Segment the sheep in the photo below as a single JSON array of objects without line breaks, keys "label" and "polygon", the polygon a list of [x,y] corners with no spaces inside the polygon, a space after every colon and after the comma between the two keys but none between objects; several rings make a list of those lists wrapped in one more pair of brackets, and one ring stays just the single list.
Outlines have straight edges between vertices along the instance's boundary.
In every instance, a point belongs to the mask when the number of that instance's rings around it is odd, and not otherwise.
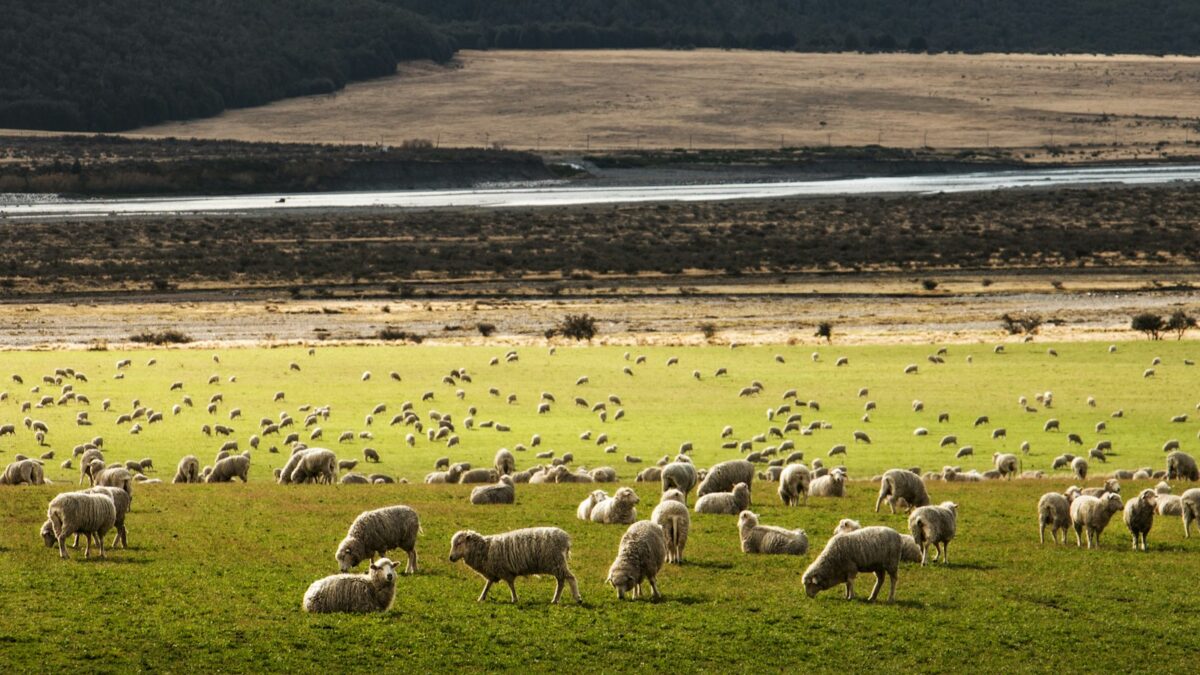
[{"label": "sheep", "polygon": [[[109,530],[115,526],[117,515],[117,509],[112,497],[106,493],[62,492],[52,499],[47,510],[47,523],[57,543],[61,559],[68,559],[66,548],[66,538],[73,534],[80,533],[85,536],[85,558],[90,556],[90,546],[93,541],[99,546],[99,558],[106,558],[103,540]],[[43,537],[47,544],[52,545],[48,536],[46,525],[43,525]]]},{"label": "sheep", "polygon": [[44,470],[41,461],[21,458],[9,464],[0,476],[0,485],[19,485],[24,484],[39,485],[44,483]]},{"label": "sheep", "polygon": [[1053,543],[1059,543],[1058,534],[1061,529],[1062,535],[1061,545],[1066,545],[1068,531],[1071,525],[1070,510],[1070,502],[1067,496],[1060,493],[1052,492],[1043,495],[1040,499],[1037,506],[1039,527],[1039,542],[1044,545],[1044,533],[1047,526],[1051,526]]},{"label": "sheep", "polygon": [[662,469],[660,480],[663,493],[676,488],[684,495],[685,503],[687,496],[697,484],[697,474],[695,466],[689,461],[677,461],[666,464]]},{"label": "sheep", "polygon": [[1060,430],[1060,422],[1056,419],[1052,418],[1047,420],[1044,424],[1043,429],[1044,432],[1056,431]]},{"label": "sheep", "polygon": [[1186,491],[1180,496],[1180,506],[1183,523],[1185,530],[1185,538],[1190,538],[1190,532],[1192,523],[1200,521],[1200,488],[1194,488]]},{"label": "sheep", "polygon": [[869,445],[871,442],[871,440],[867,433],[859,430],[853,431],[853,439],[855,443],[861,442],[865,443]]},{"label": "sheep", "polygon": [[809,496],[818,497],[841,497],[845,496],[844,486],[846,475],[837,471],[814,477],[809,487]]},{"label": "sheep", "polygon": [[1140,550],[1147,551],[1147,545],[1146,538],[1153,524],[1153,520],[1157,504],[1158,496],[1154,489],[1144,489],[1138,496],[1128,501],[1124,507],[1124,522],[1132,537],[1132,550],[1139,550],[1139,540],[1140,542]]},{"label": "sheep", "polygon": [[99,467],[93,469],[94,486],[103,486],[116,487],[124,490],[132,496],[132,488],[133,480],[132,473],[127,469],[122,466],[113,466],[99,471]]},{"label": "sheep", "polygon": [[337,472],[337,460],[335,454],[330,450],[322,448],[308,448],[294,452],[283,468],[278,482],[282,484],[316,482],[331,484],[336,482]]},{"label": "sheep", "polygon": [[250,465],[250,457],[248,453],[239,455],[232,455],[217,462],[213,467],[212,473],[207,477],[205,482],[210,483],[230,482],[235,478],[240,478],[244,484],[246,482]]},{"label": "sheep", "polygon": [[1113,515],[1122,509],[1123,505],[1120,496],[1114,493],[1109,493],[1101,497],[1082,495],[1076,498],[1071,502],[1070,513],[1073,527],[1076,534],[1078,548],[1083,546],[1083,534],[1085,529],[1089,549],[1099,546],[1100,535]]},{"label": "sheep", "polygon": [[841,454],[842,455],[846,454],[848,448],[843,444],[837,444],[832,446],[827,455],[830,457]]},{"label": "sheep", "polygon": [[350,471],[357,467],[358,460],[347,459],[345,460],[338,460],[338,471]]},{"label": "sheep", "polygon": [[1076,457],[1071,462],[1071,468],[1075,476],[1079,480],[1086,480],[1088,469],[1088,463],[1083,457]]},{"label": "sheep", "polygon": [[789,530],[781,527],[761,525],[756,514],[748,510],[744,510],[739,513],[738,527],[743,553],[754,554],[772,554],[803,555],[807,553],[809,544],[807,534],[803,529]]},{"label": "sheep", "polygon": [[453,563],[461,560],[485,579],[485,586],[477,601],[484,602],[491,587],[496,581],[503,580],[509,585],[512,603],[518,602],[514,582],[517,577],[538,574],[549,574],[554,576],[557,582],[552,604],[558,604],[565,581],[569,586],[576,602],[582,602],[576,579],[568,567],[571,544],[570,536],[562,530],[553,526],[521,529],[495,535],[486,536],[470,530],[460,530],[452,536],[449,560]]},{"label": "sheep", "polygon": [[921,566],[925,565],[928,559],[928,548],[931,544],[935,548],[934,559],[948,565],[948,543],[954,538],[956,531],[957,503],[948,501],[935,506],[922,506],[913,510],[909,517],[909,527],[915,542],[922,552]]},{"label": "sheep", "polygon": [[407,506],[399,505],[362,512],[352,523],[346,536],[339,545],[335,553],[335,558],[342,573],[347,572],[365,559],[375,560],[375,556],[383,556],[390,550],[398,548],[406,552],[408,557],[406,574],[417,573],[418,559],[415,547],[418,534],[423,532],[416,511]]},{"label": "sheep", "polygon": [[890,509],[894,515],[897,501],[902,501],[908,508],[921,507],[928,505],[930,501],[925,485],[920,476],[904,469],[891,469],[884,473],[881,479],[881,485],[875,508],[876,513],[886,498]]},{"label": "sheep", "polygon": [[737,483],[730,492],[710,493],[698,498],[695,504],[695,513],[735,515],[748,508],[750,501],[750,487],[745,483]]},{"label": "sheep", "polygon": [[578,505],[576,513],[578,519],[586,522],[590,522],[592,510],[597,503],[610,497],[604,490],[594,490]]},{"label": "sheep", "polygon": [[328,576],[311,584],[304,596],[302,606],[306,612],[315,613],[349,612],[356,613],[384,612],[390,609],[394,598],[396,580],[393,562],[385,557],[371,563],[369,569],[363,574],[341,574]]},{"label": "sheep", "polygon": [[638,473],[635,479],[636,482],[660,482],[662,468],[655,466],[644,468],[640,473]]},{"label": "sheep", "polygon": [[1111,478],[1106,480],[1102,487],[1098,487],[1088,488],[1081,490],[1080,494],[1089,496],[1100,497],[1107,493],[1119,494],[1121,489],[1119,481],[1115,478]]},{"label": "sheep", "polygon": [[744,460],[730,460],[716,464],[710,468],[707,474],[700,483],[696,493],[699,498],[711,493],[731,491],[736,484],[745,483],[748,488],[752,488],[752,483],[755,473],[753,464]]},{"label": "sheep", "polygon": [[1019,472],[1019,461],[1016,455],[1012,454],[998,452],[993,454],[993,465],[1000,475],[1010,480],[1013,476]]},{"label": "sheep", "polygon": [[[911,535],[901,534],[901,561],[917,563],[921,562],[923,554]],[[862,529],[862,525],[857,521],[850,519],[842,519],[834,529],[833,536]]]},{"label": "sheep", "polygon": [[502,448],[496,452],[494,459],[494,464],[495,472],[501,476],[510,475],[515,472],[515,458],[511,452],[506,449]]},{"label": "sheep", "polygon": [[806,506],[811,476],[809,469],[803,464],[789,464],[783,468],[779,478],[778,494],[784,505],[794,506],[802,501]]},{"label": "sheep", "polygon": [[514,481],[510,475],[501,475],[496,485],[482,485],[473,489],[470,495],[470,503],[478,505],[489,504],[515,504],[515,496]]},{"label": "sheep", "polygon": [[807,596],[813,598],[821,591],[845,583],[847,601],[854,598],[853,582],[859,572],[873,572],[876,576],[876,583],[867,601],[875,601],[882,587],[886,576],[890,578],[891,584],[888,601],[894,601],[897,575],[902,549],[901,535],[891,528],[876,526],[852,531],[832,537],[823,550],[803,574],[802,581]]},{"label": "sheep", "polygon": [[592,522],[604,524],[629,524],[636,521],[636,505],[640,500],[636,493],[630,488],[622,487],[611,497],[598,501],[591,511],[590,518]]},{"label": "sheep", "polygon": [[178,463],[176,473],[172,480],[173,484],[190,483],[199,483],[199,476],[200,464],[198,458],[193,455],[186,455]]},{"label": "sheep", "polygon": [[657,600],[661,598],[656,582],[657,575],[667,558],[667,542],[662,526],[650,521],[639,521],[630,525],[621,538],[617,554],[610,568],[605,582],[616,588],[619,599],[624,599],[626,593],[631,593],[634,598],[641,597],[641,582],[648,581],[652,592],[652,599]]},{"label": "sheep", "polygon": [[[111,547],[127,548],[127,531],[125,525],[125,518],[130,509],[131,503],[131,496],[126,492],[119,488],[104,486],[97,486],[81,491],[86,494],[105,494],[113,500],[116,511],[114,525],[116,532]],[[77,546],[79,533],[76,532],[73,547]]]},{"label": "sheep", "polygon": [[939,447],[944,447],[957,444],[958,440],[956,435],[947,435],[943,436],[939,443]]},{"label": "sheep", "polygon": [[1167,471],[1167,478],[1174,480],[1184,480],[1195,481],[1200,480],[1200,468],[1198,468],[1196,460],[1190,455],[1181,451],[1174,451],[1169,454],[1166,461]]},{"label": "sheep", "polygon": [[651,521],[662,527],[666,539],[667,551],[667,562],[674,564],[683,564],[683,553],[687,540],[690,527],[690,513],[685,501],[685,496],[680,490],[672,489],[663,492],[660,503],[656,506],[651,516]]}]

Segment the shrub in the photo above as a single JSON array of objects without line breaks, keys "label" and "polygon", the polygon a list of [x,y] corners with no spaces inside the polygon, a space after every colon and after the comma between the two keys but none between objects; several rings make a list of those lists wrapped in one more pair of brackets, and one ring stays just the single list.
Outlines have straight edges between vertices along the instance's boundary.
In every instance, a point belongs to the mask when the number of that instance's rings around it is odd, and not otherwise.
[{"label": "shrub", "polygon": [[148,331],[132,335],[129,339],[132,342],[143,344],[163,345],[172,344],[186,344],[192,342],[194,339],[178,330],[171,329],[158,332]]},{"label": "shrub", "polygon": [[1164,328],[1166,323],[1162,316],[1151,313],[1145,312],[1136,315],[1132,318],[1131,325],[1131,329],[1145,333],[1150,340],[1161,340],[1161,332]]},{"label": "shrub", "polygon": [[1007,313],[1000,317],[1001,328],[1011,335],[1023,334],[1032,335],[1037,333],[1044,321],[1040,315],[1034,314],[1028,314],[1017,317]]},{"label": "shrub", "polygon": [[486,338],[491,336],[496,330],[496,326],[493,324],[480,322],[476,327],[481,336]]},{"label": "shrub", "polygon": [[821,321],[818,325],[814,335],[816,337],[825,339],[828,343],[832,341],[833,325],[830,321]]},{"label": "shrub", "polygon": [[933,279],[923,279],[921,282],[922,287],[927,291],[933,291],[939,286],[939,282]]},{"label": "shrub", "polygon": [[594,318],[585,313],[577,315],[568,314],[563,318],[558,327],[556,332],[564,337],[570,338],[578,341],[583,340],[591,341],[596,333],[596,323]]},{"label": "shrub", "polygon": [[1184,310],[1180,309],[1172,313],[1165,325],[1165,329],[1176,333],[1177,340],[1181,340],[1186,331],[1197,326],[1197,320],[1187,314]]},{"label": "shrub", "polygon": [[717,330],[715,324],[707,322],[699,325],[698,328],[706,340],[711,340],[715,337]]},{"label": "shrub", "polygon": [[383,341],[405,341],[420,344],[424,338],[420,335],[389,326],[381,329],[376,333],[376,338]]}]

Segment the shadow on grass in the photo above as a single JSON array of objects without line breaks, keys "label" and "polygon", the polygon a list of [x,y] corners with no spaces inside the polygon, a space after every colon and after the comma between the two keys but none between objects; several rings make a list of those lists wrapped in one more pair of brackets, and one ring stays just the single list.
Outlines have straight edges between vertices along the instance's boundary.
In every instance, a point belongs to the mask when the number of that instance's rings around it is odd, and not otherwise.
[{"label": "shadow on grass", "polygon": [[682,568],[693,567],[703,569],[734,569],[734,564],[729,562],[707,561],[702,560],[700,561],[690,559],[683,562]]}]

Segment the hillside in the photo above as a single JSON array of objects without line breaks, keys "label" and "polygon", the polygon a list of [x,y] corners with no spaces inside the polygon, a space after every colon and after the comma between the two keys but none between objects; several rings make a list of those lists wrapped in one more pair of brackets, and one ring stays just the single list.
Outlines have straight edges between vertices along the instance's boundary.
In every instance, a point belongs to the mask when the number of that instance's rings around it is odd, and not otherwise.
[{"label": "hillside", "polygon": [[89,2],[0,0],[0,107],[0,127],[57,130],[114,131],[172,120],[212,116],[225,109],[260,105],[280,98],[336,91],[348,82],[393,73],[399,59],[447,59],[453,54],[453,42],[416,15],[374,0],[258,0],[251,2],[200,0],[96,0]]}]

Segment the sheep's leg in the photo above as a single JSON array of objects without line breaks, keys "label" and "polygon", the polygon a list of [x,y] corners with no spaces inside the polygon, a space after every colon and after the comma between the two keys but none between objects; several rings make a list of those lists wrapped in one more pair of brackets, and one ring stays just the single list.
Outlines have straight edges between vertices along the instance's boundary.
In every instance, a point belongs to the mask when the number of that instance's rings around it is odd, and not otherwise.
[{"label": "sheep's leg", "polygon": [[[887,495],[885,491],[881,490],[877,499],[875,507],[875,511],[877,514],[883,501]],[[894,508],[893,511],[894,514]]]},{"label": "sheep's leg", "polygon": [[876,599],[885,581],[885,571],[875,571],[876,578],[876,582],[868,598],[868,602],[874,602]]},{"label": "sheep's leg", "polygon": [[921,547],[922,554],[921,559],[921,566],[925,566],[927,562],[928,554],[928,548],[927,544],[923,543],[920,545]]},{"label": "sheep's leg", "polygon": [[79,534],[77,531],[75,534],[74,532],[73,542],[72,540],[71,548],[77,549],[78,547]]},{"label": "sheep's leg", "polygon": [[564,577],[570,588],[574,598],[577,603],[582,603],[582,599],[580,594],[575,576],[569,572],[567,572]]},{"label": "sheep's leg", "polygon": [[512,603],[517,603],[517,594],[515,588],[515,579],[505,579],[506,582],[510,589],[510,594]]},{"label": "sheep's leg", "polygon": [[88,533],[90,534],[85,535],[85,559],[90,557],[90,548],[92,541],[92,534]]},{"label": "sheep's leg", "polygon": [[68,555],[66,549],[66,539],[68,535],[64,532],[58,536],[58,546],[60,554],[60,558],[64,560],[68,560]]},{"label": "sheep's leg", "polygon": [[846,581],[846,600],[853,600],[855,596],[854,591],[853,582],[854,584],[854,577],[852,574]]},{"label": "sheep's leg", "polygon": [[406,574],[416,574],[418,562],[417,554],[414,547],[413,549],[408,551],[408,563],[406,567]]},{"label": "sheep's leg", "polygon": [[948,542],[941,542],[941,550],[940,561],[944,564],[948,564]]},{"label": "sheep's leg", "polygon": [[895,601],[895,590],[897,581],[898,569],[892,569],[887,572],[890,578],[890,586],[888,602],[891,603]]},{"label": "sheep's leg", "polygon": [[635,600],[641,597],[641,583],[640,581],[634,585],[632,590],[631,595]]},{"label": "sheep's leg", "polygon": [[1077,547],[1082,547],[1082,543],[1081,534],[1082,528],[1076,525],[1075,530],[1077,541]]},{"label": "sheep's leg", "polygon": [[[1044,534],[1046,527],[1046,523],[1042,522],[1040,523],[1039,538],[1040,544],[1044,545]],[[1053,536],[1053,531],[1052,534]]]},{"label": "sheep's leg", "polygon": [[560,576],[556,578],[556,586],[554,594],[552,598],[552,604],[558,604],[563,590],[564,584],[564,578]]},{"label": "sheep's leg", "polygon": [[102,560],[106,558],[104,547],[104,533],[96,533],[96,542],[99,548],[99,556]]},{"label": "sheep's leg", "polygon": [[485,580],[485,585],[480,596],[477,601],[482,603],[486,598],[491,587],[494,582],[490,579]]},{"label": "sheep's leg", "polygon": [[656,577],[649,577],[648,582],[652,590],[652,599],[656,601],[662,598],[661,594],[658,589],[656,583]]}]

